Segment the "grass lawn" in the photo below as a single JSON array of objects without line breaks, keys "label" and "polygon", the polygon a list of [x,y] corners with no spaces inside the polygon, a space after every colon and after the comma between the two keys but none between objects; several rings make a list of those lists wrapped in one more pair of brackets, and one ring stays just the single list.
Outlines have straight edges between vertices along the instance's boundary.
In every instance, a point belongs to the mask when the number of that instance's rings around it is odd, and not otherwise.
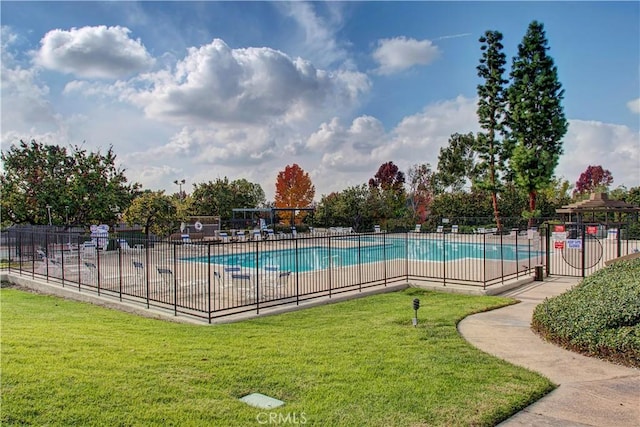
[{"label": "grass lawn", "polygon": [[[233,324],[198,326],[148,319],[87,304],[5,288],[1,290],[2,425],[150,425],[237,426],[302,424],[320,426],[491,426],[552,390],[553,386],[546,378],[481,353],[461,338],[455,326],[465,315],[510,303],[509,299],[428,292],[415,289],[384,294]],[[237,399],[255,391],[287,402],[283,407],[267,410],[250,407]],[[412,327],[412,299],[421,299],[418,328]]]}]

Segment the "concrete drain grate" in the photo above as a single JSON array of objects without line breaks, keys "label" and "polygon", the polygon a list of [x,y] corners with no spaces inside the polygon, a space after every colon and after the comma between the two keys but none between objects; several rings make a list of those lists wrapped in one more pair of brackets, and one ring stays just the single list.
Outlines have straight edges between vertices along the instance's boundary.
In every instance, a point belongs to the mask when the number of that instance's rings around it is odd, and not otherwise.
[{"label": "concrete drain grate", "polygon": [[267,396],[260,393],[252,393],[239,399],[248,405],[264,409],[269,409],[278,407],[284,405],[283,401]]}]

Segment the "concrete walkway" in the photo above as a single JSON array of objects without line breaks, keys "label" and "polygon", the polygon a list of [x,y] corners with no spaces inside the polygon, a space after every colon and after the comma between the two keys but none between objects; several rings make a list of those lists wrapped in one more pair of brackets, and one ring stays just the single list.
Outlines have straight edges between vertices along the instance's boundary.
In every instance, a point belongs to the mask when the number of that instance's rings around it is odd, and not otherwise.
[{"label": "concrete walkway", "polygon": [[515,364],[537,372],[547,377],[558,386],[554,391],[504,422],[499,426],[597,426],[640,427],[640,369],[628,368],[571,352],[544,341],[530,330],[530,324],[534,308],[546,298],[561,294],[579,282],[579,278],[553,277],[541,282],[536,282],[503,294],[518,299],[520,303],[492,311],[469,316],[459,323],[459,330],[463,337],[479,349]]}]

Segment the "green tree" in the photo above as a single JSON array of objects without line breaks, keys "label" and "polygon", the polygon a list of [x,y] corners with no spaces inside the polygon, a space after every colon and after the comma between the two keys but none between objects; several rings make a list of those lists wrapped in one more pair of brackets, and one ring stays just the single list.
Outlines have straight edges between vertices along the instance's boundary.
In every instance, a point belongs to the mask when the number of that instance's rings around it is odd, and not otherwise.
[{"label": "green tree", "polygon": [[474,153],[475,139],[473,133],[464,134],[454,133],[449,139],[447,147],[442,147],[439,152],[436,178],[439,188],[450,188],[452,192],[460,191],[464,186],[468,178],[471,179],[474,177]]},{"label": "green tree", "polygon": [[191,213],[194,215],[216,215],[220,216],[222,220],[228,220],[232,218],[232,208],[257,208],[265,203],[265,195],[262,187],[258,184],[251,183],[245,179],[230,181],[226,176],[223,179],[219,178],[214,181],[194,185],[194,189],[191,195]]},{"label": "green tree", "polygon": [[130,206],[126,209],[122,217],[123,221],[132,226],[137,225],[142,226],[147,238],[152,233],[158,236],[164,237],[168,235],[177,228],[176,225],[179,221],[177,205],[172,197],[165,195],[163,191],[146,191],[134,199]]},{"label": "green tree", "polygon": [[568,127],[561,102],[564,94],[553,58],[547,54],[548,44],[542,23],[533,21],[518,48],[518,54],[513,58],[511,74],[512,83],[508,90],[508,125],[514,146],[510,164],[515,176],[515,183],[528,192],[529,198],[529,214],[533,215],[536,209],[536,196],[538,191],[548,186],[553,176],[559,157],[562,153],[562,139],[566,133]]},{"label": "green tree", "polygon": [[503,77],[505,70],[506,56],[503,52],[502,35],[499,31],[487,31],[480,39],[482,55],[479,66],[477,67],[478,75],[484,82],[476,87],[479,99],[477,113],[482,131],[477,134],[475,149],[477,156],[475,185],[482,189],[489,191],[491,195],[494,219],[498,228],[502,228],[498,203],[498,193],[501,187],[499,173],[503,166],[502,142],[498,137],[504,130],[503,123],[506,109],[505,86],[508,81]]},{"label": "green tree", "polygon": [[50,206],[52,224],[60,225],[68,223],[73,224],[104,223],[112,224],[116,221],[118,213],[124,210],[138,191],[139,184],[128,184],[123,170],[115,166],[116,157],[111,147],[104,155],[99,152],[91,152],[76,146],[69,149],[53,145],[47,145],[33,140],[29,143],[22,141],[2,153],[3,171],[0,177],[3,195],[0,204],[3,214],[3,220],[8,219],[11,223],[48,224],[48,206]]},{"label": "green tree", "polygon": [[320,202],[317,207],[315,217],[318,223],[328,227],[335,226],[351,226],[354,230],[359,231],[371,230],[373,225],[372,212],[368,204],[370,200],[370,190],[367,185],[363,184],[362,185],[349,187],[340,192],[334,192],[322,197]]}]

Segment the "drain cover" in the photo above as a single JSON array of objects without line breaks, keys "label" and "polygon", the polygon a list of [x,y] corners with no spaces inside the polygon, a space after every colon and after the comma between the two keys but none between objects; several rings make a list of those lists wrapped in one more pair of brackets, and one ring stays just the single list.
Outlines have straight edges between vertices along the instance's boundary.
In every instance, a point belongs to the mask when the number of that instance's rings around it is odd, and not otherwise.
[{"label": "drain cover", "polygon": [[253,393],[240,398],[240,400],[248,404],[248,405],[264,409],[269,409],[278,407],[284,405],[284,402],[280,400],[258,393]]}]

